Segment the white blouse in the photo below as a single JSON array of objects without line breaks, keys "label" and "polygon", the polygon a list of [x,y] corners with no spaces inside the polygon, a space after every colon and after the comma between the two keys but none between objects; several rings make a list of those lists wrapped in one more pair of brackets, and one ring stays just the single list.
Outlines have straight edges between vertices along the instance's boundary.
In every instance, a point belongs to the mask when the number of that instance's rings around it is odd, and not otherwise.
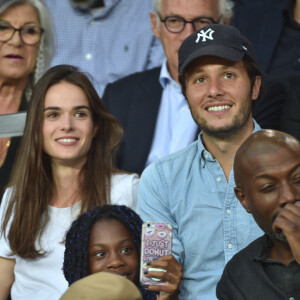
[{"label": "white blouse", "polygon": [[[41,238],[40,243],[36,242],[37,247],[41,248],[47,252],[44,256],[34,259],[24,259],[18,256],[9,256],[10,250],[8,241],[1,235],[0,240],[0,257],[15,259],[16,263],[14,270],[15,280],[11,289],[11,296],[12,300],[30,300],[34,299],[45,300],[52,300],[59,299],[68,287],[68,283],[64,277],[62,269],[63,263],[65,246],[63,242],[65,235],[73,221],[77,218],[81,207],[81,201],[70,207],[62,208],[58,208],[48,205],[49,221]],[[125,205],[135,210],[137,202],[137,194],[139,178],[137,174],[116,174],[112,176],[111,185],[111,204]],[[2,224],[5,213],[10,197],[11,189],[8,189],[5,193],[0,208],[0,220]]]}]

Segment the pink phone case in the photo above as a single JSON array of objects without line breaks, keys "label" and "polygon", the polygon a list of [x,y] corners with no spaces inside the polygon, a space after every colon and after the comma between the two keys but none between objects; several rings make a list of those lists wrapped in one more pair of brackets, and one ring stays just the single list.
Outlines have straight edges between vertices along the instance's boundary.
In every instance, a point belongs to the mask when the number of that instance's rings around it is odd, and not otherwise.
[{"label": "pink phone case", "polygon": [[171,254],[172,246],[172,225],[167,223],[149,222],[144,222],[142,228],[141,258],[140,271],[140,281],[142,285],[163,285],[166,283],[155,278],[149,278],[144,276],[144,271],[149,270],[149,266],[147,266],[147,262],[150,262],[159,258],[159,257]]}]

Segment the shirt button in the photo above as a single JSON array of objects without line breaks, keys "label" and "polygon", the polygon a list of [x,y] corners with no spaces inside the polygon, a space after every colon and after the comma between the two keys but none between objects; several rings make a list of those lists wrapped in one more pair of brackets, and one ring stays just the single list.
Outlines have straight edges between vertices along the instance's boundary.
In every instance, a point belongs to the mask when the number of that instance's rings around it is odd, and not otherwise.
[{"label": "shirt button", "polygon": [[221,182],[221,177],[218,177],[217,180],[217,182]]},{"label": "shirt button", "polygon": [[228,244],[228,248],[231,249],[232,249],[233,245],[232,244]]},{"label": "shirt button", "polygon": [[229,209],[227,209],[226,212],[229,216],[231,214],[231,210]]},{"label": "shirt button", "polygon": [[208,159],[209,159],[209,155],[207,154],[205,154],[205,158]]},{"label": "shirt button", "polygon": [[180,111],[183,112],[184,112],[186,108],[181,108]]},{"label": "shirt button", "polygon": [[204,167],[205,164],[202,160],[201,166]]},{"label": "shirt button", "polygon": [[85,55],[86,60],[88,60],[88,61],[92,59],[92,54],[88,53]]}]

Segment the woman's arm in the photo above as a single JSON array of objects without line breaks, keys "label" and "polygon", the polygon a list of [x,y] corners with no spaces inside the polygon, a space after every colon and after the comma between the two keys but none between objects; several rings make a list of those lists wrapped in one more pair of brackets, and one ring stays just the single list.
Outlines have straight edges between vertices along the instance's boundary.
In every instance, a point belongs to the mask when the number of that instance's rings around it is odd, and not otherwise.
[{"label": "woman's arm", "polygon": [[12,285],[14,281],[14,272],[15,260],[13,259],[9,259],[1,257],[0,258],[0,300],[5,300],[8,298],[11,288]]}]

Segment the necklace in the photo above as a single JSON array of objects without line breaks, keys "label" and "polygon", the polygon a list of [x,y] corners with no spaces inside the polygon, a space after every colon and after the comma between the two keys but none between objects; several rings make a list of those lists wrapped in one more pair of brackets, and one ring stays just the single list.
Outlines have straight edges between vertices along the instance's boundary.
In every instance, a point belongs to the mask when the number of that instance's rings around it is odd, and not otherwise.
[{"label": "necklace", "polygon": [[10,146],[11,142],[10,138],[0,138],[0,166],[1,168],[4,163],[8,150],[9,146]]}]

